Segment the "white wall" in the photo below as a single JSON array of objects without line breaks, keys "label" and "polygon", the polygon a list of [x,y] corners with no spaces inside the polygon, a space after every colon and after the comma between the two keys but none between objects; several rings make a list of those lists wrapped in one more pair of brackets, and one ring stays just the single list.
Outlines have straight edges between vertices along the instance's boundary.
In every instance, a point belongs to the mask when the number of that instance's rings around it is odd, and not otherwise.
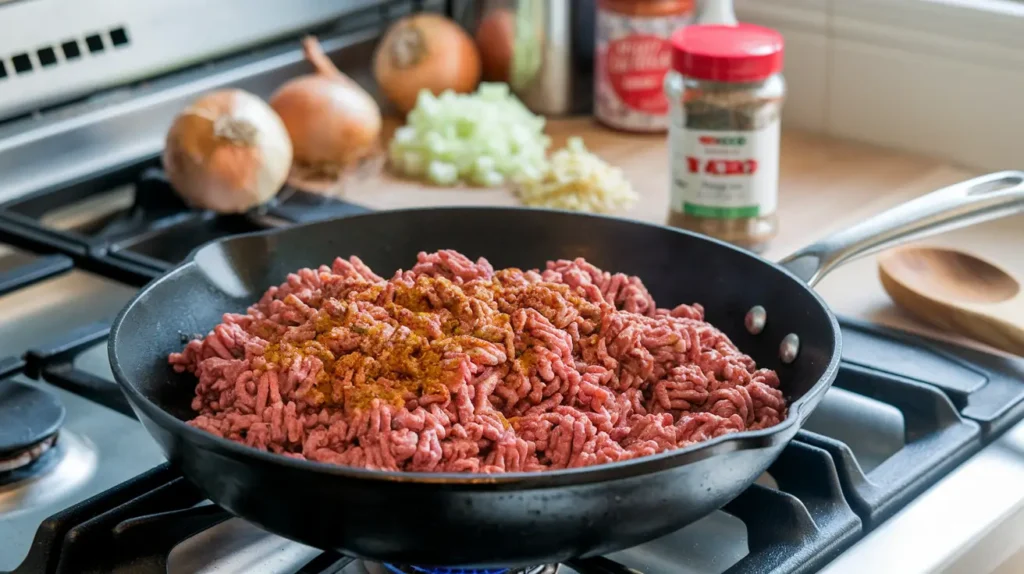
[{"label": "white wall", "polygon": [[1024,4],[1007,0],[735,0],[739,19],[778,28],[787,39],[785,74],[790,90],[784,117],[785,125],[932,156],[977,169],[1024,168]]}]

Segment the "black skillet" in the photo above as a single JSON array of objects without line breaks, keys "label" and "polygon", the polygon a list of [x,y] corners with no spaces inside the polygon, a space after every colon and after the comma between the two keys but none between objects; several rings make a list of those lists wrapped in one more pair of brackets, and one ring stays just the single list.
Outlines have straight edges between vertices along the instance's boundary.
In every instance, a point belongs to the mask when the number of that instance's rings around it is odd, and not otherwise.
[{"label": "black skillet", "polygon": [[[811,287],[830,269],[848,260],[903,241],[1024,210],[1024,172],[1000,172],[944,188],[816,243],[776,264],[706,237],[665,227],[605,217],[542,210],[499,208],[448,208],[387,211],[226,238],[199,248],[187,261],[145,287],[118,316],[112,329],[108,350],[113,372],[138,416],[174,464],[214,502],[265,529],[312,546],[379,561],[427,566],[486,567],[524,566],[606,554],[665,535],[714,511],[755,482],[793,437],[833,382],[840,360],[840,332],[835,316]],[[418,252],[452,248],[473,257],[484,256],[496,267],[541,268],[548,259],[584,257],[603,269],[639,275],[662,308],[695,301],[704,305],[707,317],[762,366],[777,369],[791,407],[788,418],[774,428],[733,434],[674,451],[630,461],[578,469],[492,475],[382,472],[289,459],[216,437],[186,425],[196,382],[192,376],[174,374],[167,364],[167,354],[180,350],[187,335],[208,332],[226,311],[241,311],[294,270],[331,262],[335,256],[357,255],[382,275],[411,266]],[[745,318],[754,306],[763,306],[768,321],[757,335],[745,328]]]}]

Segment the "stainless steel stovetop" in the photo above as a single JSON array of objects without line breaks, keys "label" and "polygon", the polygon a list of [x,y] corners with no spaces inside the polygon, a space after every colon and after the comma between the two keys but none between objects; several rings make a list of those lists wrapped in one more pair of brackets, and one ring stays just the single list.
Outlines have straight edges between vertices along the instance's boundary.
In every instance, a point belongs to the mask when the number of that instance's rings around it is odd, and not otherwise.
[{"label": "stainless steel stovetop", "polygon": [[[287,42],[30,118],[0,125],[0,284],[0,386],[46,393],[65,409],[54,447],[14,473],[0,472],[0,572],[328,573],[365,574],[444,571],[364,563],[288,541],[228,515],[208,502],[170,468],[113,385],[105,355],[106,325],[137,288],[174,264],[198,244],[223,235],[359,211],[361,207],[299,193],[253,217],[227,220],[177,209],[156,162],[163,133],[177,109],[196,94],[223,85],[238,85],[265,96],[284,78],[306,71],[296,42]],[[844,365],[839,378],[807,426],[757,484],[721,510],[666,537],[604,558],[526,570],[529,574],[660,573],[852,573],[992,572],[1024,542],[1024,362],[980,353],[844,320]],[[365,63],[387,14],[375,11],[350,18],[322,43],[342,69],[365,81]]]}]

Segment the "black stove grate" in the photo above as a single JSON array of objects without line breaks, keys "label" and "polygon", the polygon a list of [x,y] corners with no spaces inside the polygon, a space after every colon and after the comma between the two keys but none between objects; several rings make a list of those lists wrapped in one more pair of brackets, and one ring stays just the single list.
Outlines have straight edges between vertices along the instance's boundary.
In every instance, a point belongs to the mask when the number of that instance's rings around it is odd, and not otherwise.
[{"label": "black stove grate", "polygon": [[13,268],[0,272],[0,295],[9,293],[71,270],[74,265],[72,259],[63,254],[52,254],[37,258]]},{"label": "black stove grate", "polygon": [[148,501],[159,495],[164,495],[164,508],[171,503],[180,503],[187,498],[167,486],[180,479],[166,464],[73,506],[45,520],[39,528],[26,558],[13,574],[72,573],[115,572],[111,561],[120,551],[113,551],[108,541],[106,548],[90,545],[104,542],[100,539],[101,533],[109,540],[113,538],[112,520],[127,508],[132,508],[137,517],[157,511],[161,506]]},{"label": "black stove grate", "polygon": [[825,450],[793,441],[783,452],[768,472],[779,483],[778,491],[756,484],[726,505],[725,510],[741,519],[747,527],[750,553],[728,570],[726,574],[807,573],[817,571],[853,543],[861,531],[861,522],[844,499],[835,464]]},{"label": "black stove grate", "polygon": [[864,471],[848,445],[836,439],[802,429],[798,435],[800,440],[820,447],[828,452],[837,465],[842,486],[847,498],[868,529],[875,527],[980,448],[980,429],[977,424],[961,417],[947,397],[937,390],[924,384],[874,372],[859,366],[846,364],[842,368],[833,386],[897,407],[904,416],[906,442],[904,446],[870,471]]},{"label": "black stove grate", "polygon": [[879,373],[888,373],[890,377],[924,383],[942,390],[962,416],[980,424],[984,443],[989,442],[1024,417],[1024,361],[1000,355],[996,355],[855,320],[843,318],[841,322],[843,335],[843,360]]},{"label": "black stove grate", "polygon": [[127,400],[113,381],[98,376],[75,367],[75,359],[89,348],[106,340],[110,329],[106,323],[93,323],[78,327],[55,338],[53,343],[43,348],[29,350],[25,356],[25,374],[31,377],[44,380],[56,386],[84,397],[118,412],[134,418],[135,416]]}]

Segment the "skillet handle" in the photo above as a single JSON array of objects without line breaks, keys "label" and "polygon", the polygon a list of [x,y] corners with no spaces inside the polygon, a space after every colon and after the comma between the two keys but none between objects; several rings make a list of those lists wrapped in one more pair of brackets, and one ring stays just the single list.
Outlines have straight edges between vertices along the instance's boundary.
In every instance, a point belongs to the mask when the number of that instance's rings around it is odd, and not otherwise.
[{"label": "skillet handle", "polygon": [[844,263],[895,245],[969,225],[1024,212],[1024,171],[1003,171],[988,174],[951,185],[893,208],[824,238],[782,259],[779,263],[812,286],[833,269]]}]

